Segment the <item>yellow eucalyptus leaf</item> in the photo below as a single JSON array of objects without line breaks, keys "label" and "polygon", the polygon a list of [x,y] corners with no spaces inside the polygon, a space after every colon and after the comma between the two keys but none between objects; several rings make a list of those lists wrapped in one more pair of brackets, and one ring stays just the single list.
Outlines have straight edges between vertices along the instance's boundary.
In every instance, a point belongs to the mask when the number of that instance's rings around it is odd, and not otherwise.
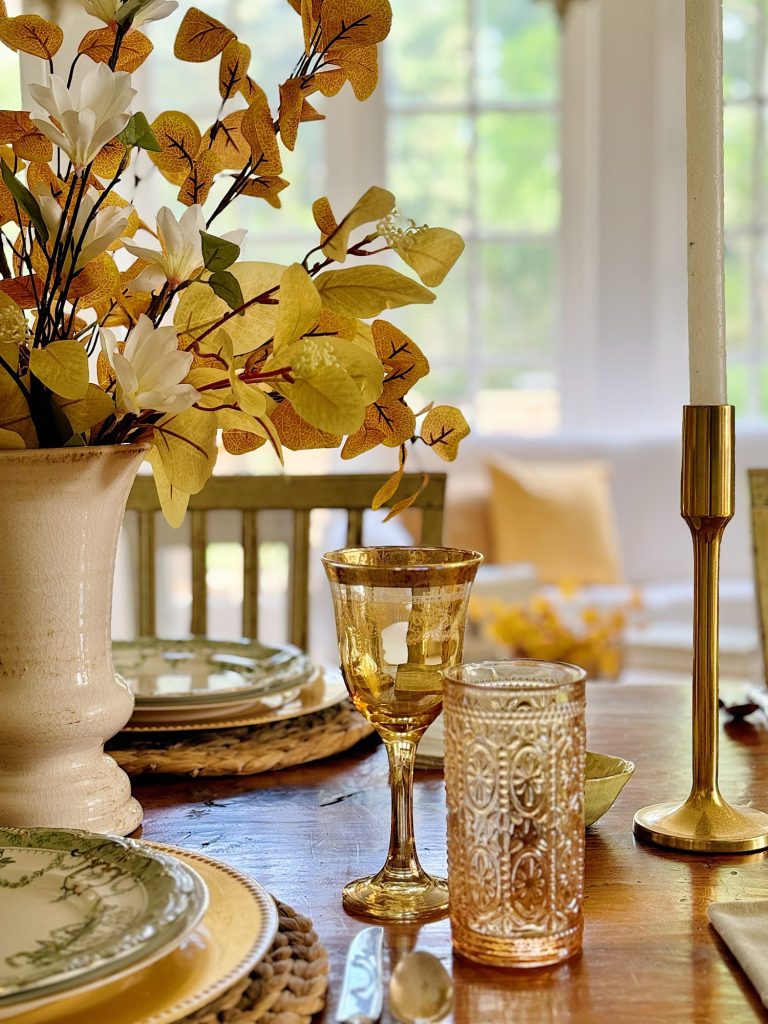
[{"label": "yellow eucalyptus leaf", "polygon": [[[14,378],[0,365],[0,428],[22,436],[26,448],[38,448],[38,441],[36,432],[25,395]],[[28,377],[25,385],[28,389]]]},{"label": "yellow eucalyptus leaf", "polygon": [[[227,316],[226,330],[231,338],[235,355],[251,352],[274,335],[278,312],[276,291],[285,268],[279,264],[245,261],[234,264],[230,269],[238,281],[246,301],[265,294],[268,301],[264,303],[254,303],[240,315],[230,316],[231,311],[225,302],[217,297],[207,285],[196,283],[183,291],[173,321],[185,345],[197,338],[221,318]],[[210,335],[201,344],[205,351],[216,351],[218,347],[214,336]]]},{"label": "yellow eucalyptus leaf", "polygon": [[374,402],[381,396],[385,371],[375,353],[347,339],[336,337],[332,337],[327,339],[338,362],[356,383],[360,391],[363,402],[367,406]]},{"label": "yellow eucalyptus leaf", "polygon": [[413,505],[414,503],[427,486],[429,482],[429,474],[423,474],[420,485],[414,493],[398,502],[392,505],[384,521],[386,523]]},{"label": "yellow eucalyptus leaf", "polygon": [[378,55],[376,46],[347,47],[340,45],[331,49],[327,55],[327,61],[336,65],[350,83],[356,98],[360,101],[367,100],[375,90],[378,82]]},{"label": "yellow eucalyptus leaf", "polygon": [[230,376],[233,394],[238,405],[241,410],[253,417],[262,417],[266,414],[267,406],[267,395],[256,385],[246,383],[237,376],[233,370]]},{"label": "yellow eucalyptus leaf", "polygon": [[251,155],[251,148],[244,136],[242,130],[242,124],[246,110],[237,110],[218,122],[202,137],[201,149],[210,149],[216,156],[221,169],[241,170],[248,161]]},{"label": "yellow eucalyptus leaf", "polygon": [[384,189],[375,186],[368,189],[334,230],[326,238],[322,247],[323,254],[339,262],[346,261],[349,238],[352,231],[365,224],[377,221],[391,213],[395,205],[395,198],[392,193]]},{"label": "yellow eucalyptus leaf", "polygon": [[429,363],[419,347],[403,332],[385,320],[375,320],[372,326],[372,334],[379,358],[390,368],[385,381],[385,386],[391,396],[402,397],[420,380],[429,373]]},{"label": "yellow eucalyptus leaf", "polygon": [[221,53],[221,59],[219,77],[219,91],[223,100],[227,100],[240,90],[241,85],[246,78],[251,59],[251,52],[250,47],[233,37]]},{"label": "yellow eucalyptus leaf", "polygon": [[0,40],[15,51],[19,51],[47,60],[52,60],[63,42],[63,32],[60,27],[36,14],[23,14],[16,17],[10,17],[0,20]]},{"label": "yellow eucalyptus leaf", "polygon": [[[117,62],[114,70],[133,73],[146,61],[153,49],[153,45],[148,37],[136,29],[133,29],[122,38]],[[112,27],[106,26],[102,28],[90,31],[84,36],[78,47],[78,53],[87,56],[96,63],[109,63],[114,51],[116,32]]]},{"label": "yellow eucalyptus leaf", "polygon": [[414,436],[416,425],[415,413],[400,399],[389,395],[386,386],[380,399],[368,407],[363,425],[355,432],[348,437],[342,450],[342,458],[346,460],[352,459],[382,444],[388,447],[399,447]]},{"label": "yellow eucalyptus leaf", "polygon": [[205,62],[219,55],[231,40],[235,39],[235,34],[222,23],[195,7],[191,7],[186,13],[178,29],[174,47],[174,54],[178,59],[190,62]]},{"label": "yellow eucalyptus leaf", "polygon": [[258,97],[243,113],[241,124],[242,134],[250,147],[255,172],[261,177],[278,176],[282,169],[282,164],[271,111],[265,97]]},{"label": "yellow eucalyptus leaf", "polygon": [[161,153],[149,152],[150,158],[166,179],[177,185],[182,185],[193,168],[200,146],[202,137],[198,125],[186,114],[179,111],[166,111],[158,116],[152,123],[151,127],[154,135],[162,149]]},{"label": "yellow eucalyptus leaf", "polygon": [[22,450],[26,448],[25,440],[20,434],[8,429],[0,428],[0,450]]},{"label": "yellow eucalyptus leaf", "polygon": [[257,418],[240,409],[224,408],[215,412],[218,427],[225,431],[236,430],[242,432],[259,435],[267,439],[267,432]]},{"label": "yellow eucalyptus leaf", "polygon": [[460,441],[470,433],[470,429],[463,415],[458,409],[448,406],[435,406],[426,416],[422,423],[420,436],[425,443],[442,458],[447,461],[452,461],[456,458]]},{"label": "yellow eucalyptus leaf", "polygon": [[325,115],[321,113],[310,104],[305,98],[301,108],[300,117],[300,123],[325,120]]},{"label": "yellow eucalyptus leaf", "polygon": [[127,152],[126,147],[116,138],[105,145],[96,156],[93,162],[92,173],[98,177],[110,179],[116,176],[123,161],[126,157]]},{"label": "yellow eucalyptus leaf", "polygon": [[302,87],[303,80],[299,78],[293,78],[280,85],[279,90],[280,99],[279,112],[279,125],[281,137],[286,148],[292,151],[295,147],[299,125],[301,121],[302,108],[305,102]]},{"label": "yellow eucalyptus leaf", "polygon": [[121,291],[121,281],[120,272],[113,258],[106,251],[89,262],[74,278],[68,291],[68,300],[78,299],[83,308],[93,308],[104,301],[110,301]]},{"label": "yellow eucalyptus leaf", "polygon": [[327,97],[335,96],[341,89],[346,81],[346,76],[340,68],[338,68],[316,73],[313,77],[313,87],[323,95]]},{"label": "yellow eucalyptus leaf", "polygon": [[325,0],[321,10],[322,33],[322,42],[324,49],[334,46],[341,47],[357,47],[380,43],[388,34],[391,26],[392,10],[388,0]]},{"label": "yellow eucalyptus leaf", "polygon": [[315,222],[321,233],[323,243],[337,228],[338,224],[333,213],[329,199],[326,197],[321,197],[314,202],[312,208],[313,215]]},{"label": "yellow eucalyptus leaf", "polygon": [[153,446],[148,453],[147,459],[152,467],[154,480],[161,508],[168,523],[175,528],[181,526],[186,514],[190,495],[181,491],[172,485],[167,475],[163,461],[157,449]]},{"label": "yellow eucalyptus leaf", "polygon": [[46,165],[52,158],[52,145],[50,141],[31,121],[29,113],[25,111],[2,110],[0,114],[0,144],[11,144],[14,154],[21,159],[27,160]]},{"label": "yellow eucalyptus leaf", "polygon": [[169,484],[187,494],[195,494],[199,492],[212,474],[216,459],[216,418],[207,412],[191,408],[179,414],[165,417],[155,425],[152,443],[167,477]]},{"label": "yellow eucalyptus leaf", "polygon": [[304,378],[296,380],[295,384],[276,388],[291,402],[299,416],[320,430],[335,434],[346,434],[357,430],[364,418],[365,406],[357,385],[341,367],[325,365],[318,368]]},{"label": "yellow eucalyptus leaf", "polygon": [[312,280],[306,270],[299,263],[294,263],[286,269],[280,280],[278,316],[275,329],[273,351],[277,352],[282,347],[290,344],[312,329],[317,325],[322,306],[321,298]]},{"label": "yellow eucalyptus leaf", "polygon": [[372,510],[378,510],[393,497],[399,487],[403,477],[405,468],[402,464],[383,485],[379,489],[374,496],[371,505]]},{"label": "yellow eucalyptus leaf", "polygon": [[440,285],[465,248],[464,242],[460,235],[446,228],[433,228],[425,227],[411,233],[407,233],[392,246],[400,257],[416,272],[423,283],[430,287]]},{"label": "yellow eucalyptus leaf", "polygon": [[183,182],[179,191],[178,198],[181,203],[188,206],[198,204],[203,205],[209,196],[216,174],[222,169],[219,160],[214,150],[202,150],[198,155],[193,164],[189,174]]},{"label": "yellow eucalyptus leaf", "polygon": [[284,178],[276,177],[261,179],[252,179],[246,183],[241,194],[252,196],[265,199],[273,208],[281,208],[281,201],[278,194],[287,187],[289,183]]},{"label": "yellow eucalyptus leaf", "polygon": [[342,435],[325,432],[310,424],[299,415],[289,401],[279,403],[273,413],[271,418],[279,434],[283,445],[290,450],[294,451],[303,450],[312,450],[324,448],[337,448],[341,443]]},{"label": "yellow eucalyptus leaf", "polygon": [[52,342],[44,348],[32,348],[29,358],[29,370],[39,381],[55,394],[65,398],[80,399],[85,396],[89,381],[88,356],[83,346],[79,341],[66,339]]},{"label": "yellow eucalyptus leaf", "polygon": [[240,430],[225,430],[222,435],[222,442],[226,451],[230,454],[237,455],[246,454],[262,447],[266,442],[266,438],[251,432]]},{"label": "yellow eucalyptus leaf", "polygon": [[101,423],[115,412],[114,399],[96,384],[89,384],[84,397],[80,399],[69,399],[57,397],[56,403],[65,415],[75,433],[82,433]]},{"label": "yellow eucalyptus leaf", "polygon": [[376,315],[386,309],[417,303],[432,303],[436,296],[422,285],[388,267],[376,265],[368,265],[328,271],[319,275],[315,282],[325,306],[335,312],[356,317],[368,318]]}]

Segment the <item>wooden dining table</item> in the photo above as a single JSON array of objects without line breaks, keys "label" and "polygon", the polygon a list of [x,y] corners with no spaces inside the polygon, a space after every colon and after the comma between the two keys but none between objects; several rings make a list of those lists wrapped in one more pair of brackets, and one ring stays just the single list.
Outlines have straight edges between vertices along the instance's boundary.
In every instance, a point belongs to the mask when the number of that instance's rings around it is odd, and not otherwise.
[{"label": "wooden dining table", "polygon": [[[452,955],[448,919],[385,928],[385,966],[388,973],[401,955],[415,947],[434,952],[451,972],[455,986],[455,1024],[631,1024],[737,1024],[768,1019],[758,996],[706,919],[712,901],[768,898],[768,864],[765,853],[732,856],[686,855],[640,844],[632,835],[633,811],[649,802],[686,796],[690,779],[690,688],[682,684],[591,684],[588,688],[588,748],[634,760],[637,770],[612,809],[587,832],[583,953],[556,968],[509,970],[479,967]],[[341,906],[341,888],[349,880],[380,868],[388,840],[389,806],[385,751],[373,736],[342,756],[273,774],[213,779],[147,777],[135,781],[135,792],[146,809],[143,837],[211,855],[249,872],[278,897],[311,918],[329,954],[331,968],[327,1008],[319,1021],[335,1021],[346,952],[353,935],[368,923],[348,915]],[[744,723],[721,722],[721,783],[726,798],[768,809],[768,724],[759,714]],[[416,780],[415,811],[418,848],[425,868],[445,872],[445,806],[442,774],[422,771]],[[385,1004],[382,1022],[392,1021]]]}]

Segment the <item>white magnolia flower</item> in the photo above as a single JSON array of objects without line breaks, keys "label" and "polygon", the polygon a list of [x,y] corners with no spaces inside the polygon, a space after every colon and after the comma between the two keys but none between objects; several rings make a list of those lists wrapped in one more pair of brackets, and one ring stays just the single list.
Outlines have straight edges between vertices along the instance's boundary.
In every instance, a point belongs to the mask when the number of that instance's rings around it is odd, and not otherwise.
[{"label": "white magnolia flower", "polygon": [[181,383],[189,371],[193,360],[193,353],[179,351],[176,330],[171,326],[155,329],[150,320],[142,314],[128,337],[122,354],[118,349],[118,344],[113,332],[107,329],[101,329],[102,348],[116,376],[116,403],[119,414],[131,413],[138,414],[142,409],[171,413],[179,413],[191,407],[200,397],[199,393],[192,385]]},{"label": "white magnolia flower", "polygon": [[[127,126],[130,116],[129,108],[136,91],[131,88],[130,75],[124,72],[113,72],[105,63],[98,63],[82,77],[78,84],[68,88],[63,78],[54,74],[49,77],[49,85],[30,84],[29,92],[42,110],[31,111],[31,120],[44,134],[68,156],[77,173],[81,173],[105,145],[117,136]],[[49,118],[57,120],[60,130]]]},{"label": "white magnolia flower", "polygon": [[[201,205],[196,204],[189,207],[178,221],[168,207],[162,207],[157,216],[157,233],[161,248],[153,249],[137,245],[130,239],[123,239],[123,245],[131,254],[151,264],[131,282],[130,291],[153,292],[162,287],[166,282],[175,287],[191,279],[204,265],[200,230],[206,229]],[[223,236],[225,240],[230,241],[239,246],[246,234],[245,230],[238,230]]]},{"label": "white magnolia flower", "polygon": [[178,6],[177,0],[80,0],[86,12],[112,26],[118,23],[127,24],[136,28],[142,24],[163,19],[175,11]]},{"label": "white magnolia flower", "polygon": [[[96,189],[90,188],[82,200],[68,236],[67,246],[64,258],[63,271],[64,278],[70,271],[74,259],[74,271],[80,270],[87,263],[106,250],[112,242],[126,232],[133,207],[127,206],[103,205],[93,216],[93,210],[100,196]],[[51,242],[56,238],[63,210],[56,200],[44,186],[36,195]],[[62,238],[67,238],[66,234],[62,233]]]}]

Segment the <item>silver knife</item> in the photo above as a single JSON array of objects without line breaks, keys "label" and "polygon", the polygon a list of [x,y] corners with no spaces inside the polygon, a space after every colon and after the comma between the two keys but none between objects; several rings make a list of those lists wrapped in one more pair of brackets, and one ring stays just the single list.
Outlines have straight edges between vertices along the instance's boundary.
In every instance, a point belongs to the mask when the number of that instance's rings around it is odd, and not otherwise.
[{"label": "silver knife", "polygon": [[367,927],[353,938],[348,952],[341,995],[336,1018],[338,1024],[373,1024],[380,1019],[383,1007],[383,927]]}]

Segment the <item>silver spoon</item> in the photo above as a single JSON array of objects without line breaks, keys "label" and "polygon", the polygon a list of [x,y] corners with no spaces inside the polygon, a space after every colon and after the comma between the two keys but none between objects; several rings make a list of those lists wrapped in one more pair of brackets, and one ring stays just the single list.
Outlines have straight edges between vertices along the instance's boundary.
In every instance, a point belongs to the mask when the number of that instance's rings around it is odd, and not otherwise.
[{"label": "silver spoon", "polygon": [[436,1024],[448,1015],[453,1006],[453,981],[441,962],[430,953],[418,950],[409,953],[400,960],[390,977],[389,990],[390,1008],[394,1017],[402,1024]]}]

